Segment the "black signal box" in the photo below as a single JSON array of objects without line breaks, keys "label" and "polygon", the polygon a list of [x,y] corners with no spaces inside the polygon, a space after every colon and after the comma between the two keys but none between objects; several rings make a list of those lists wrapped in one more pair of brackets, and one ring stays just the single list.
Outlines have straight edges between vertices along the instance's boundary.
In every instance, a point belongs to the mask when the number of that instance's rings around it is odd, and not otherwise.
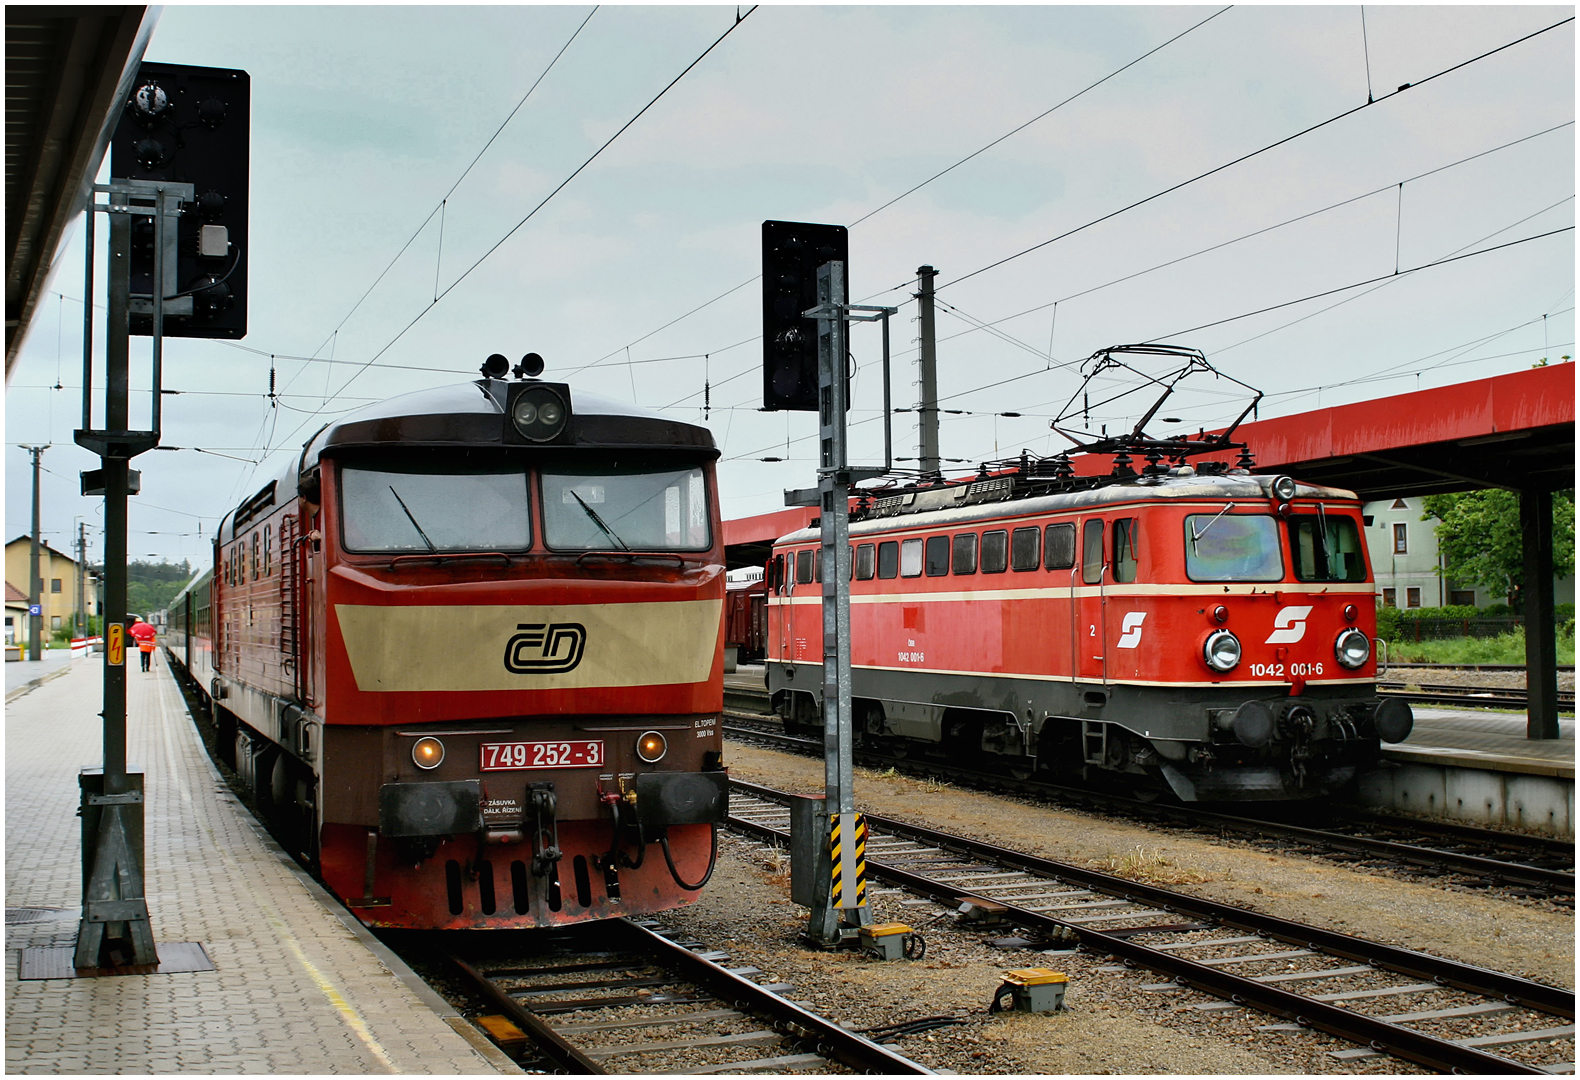
[{"label": "black signal box", "polygon": [[764,374],[764,409],[769,410],[818,411],[818,320],[803,318],[801,312],[817,306],[817,270],[830,261],[846,262],[845,288],[839,302],[849,303],[848,236],[845,226],[768,220],[762,223],[762,266]]},{"label": "black signal box", "polygon": [[[194,202],[186,204],[176,226],[175,273],[167,271],[163,331],[166,336],[236,339],[246,336],[247,319],[248,198],[250,167],[250,77],[246,71],[144,62],[125,102],[111,141],[111,178],[193,184]],[[132,334],[151,335],[155,261],[153,220],[148,216],[133,216],[131,255]]]}]

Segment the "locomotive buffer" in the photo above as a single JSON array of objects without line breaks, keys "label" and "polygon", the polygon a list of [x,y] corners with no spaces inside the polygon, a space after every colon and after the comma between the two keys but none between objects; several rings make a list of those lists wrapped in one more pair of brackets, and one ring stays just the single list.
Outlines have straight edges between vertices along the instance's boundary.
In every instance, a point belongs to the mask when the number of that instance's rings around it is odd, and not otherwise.
[{"label": "locomotive buffer", "polygon": [[[807,936],[825,945],[855,945],[862,927],[871,925],[864,873],[865,824],[854,805],[851,680],[848,506],[852,483],[887,474],[891,466],[888,318],[898,309],[848,304],[845,258],[835,258],[816,266],[816,306],[799,312],[800,318],[817,320],[817,410],[820,418],[818,487],[785,492],[787,506],[819,506],[823,634],[822,696],[825,738],[825,792],[822,800],[808,799],[793,810],[792,900],[811,909]],[[883,328],[885,467],[853,467],[849,464],[846,423],[849,388],[845,365],[848,321],[881,321]],[[797,241],[796,229],[836,239],[838,255],[844,256],[844,228],[764,222],[765,300],[796,276],[795,255],[810,246]],[[775,261],[774,241],[787,225],[789,230],[790,266]],[[765,349],[772,380],[776,337],[771,325],[765,326]],[[782,403],[771,398],[766,403],[771,409]]]}]

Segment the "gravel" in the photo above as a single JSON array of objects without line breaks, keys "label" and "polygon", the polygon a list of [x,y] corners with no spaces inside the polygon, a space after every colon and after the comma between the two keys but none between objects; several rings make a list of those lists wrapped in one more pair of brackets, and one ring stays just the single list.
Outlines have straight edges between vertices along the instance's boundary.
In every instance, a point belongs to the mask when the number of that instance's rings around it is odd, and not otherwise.
[{"label": "gravel", "polygon": [[[965,1023],[901,1039],[896,1049],[928,1067],[966,1073],[1395,1073],[1424,1071],[1390,1057],[1336,1062],[1327,1051],[1351,1048],[1349,1043],[1309,1031],[1258,1031],[1279,1021],[1251,1010],[1196,1010],[1213,999],[1196,991],[1144,991],[1162,977],[1084,952],[1053,954],[990,947],[983,931],[957,931],[952,913],[884,891],[872,897],[875,920],[907,922],[925,936],[929,948],[922,961],[882,963],[857,954],[813,951],[799,941],[807,913],[789,902],[786,857],[738,836],[723,836],[718,869],[701,903],[663,916],[663,920],[764,971],[761,980],[793,983],[791,997],[857,1030],[926,1016],[954,1015]],[[1563,986],[1574,985],[1573,914],[1438,887],[1293,855],[1273,855],[1196,836],[1152,833],[1145,828],[950,787],[939,783],[857,769],[857,805],[872,812],[914,821],[1081,865],[1131,860],[1183,881],[1182,891]],[[987,1012],[1004,970],[1048,966],[1070,975],[1065,1011],[1049,1015]],[[820,762],[732,743],[726,755],[734,777],[795,791],[820,790],[823,767]],[[1532,1062],[1573,1061],[1573,1043],[1561,1041],[1495,1051]],[[1460,1037],[1511,1027],[1504,1017],[1436,1021],[1435,1031]],[[1306,984],[1313,992],[1393,985],[1410,980],[1382,973],[1361,982]],[[1415,1011],[1421,997],[1405,996],[1361,1003],[1373,1013]],[[1438,994],[1431,1008],[1473,1003],[1470,996]]]}]

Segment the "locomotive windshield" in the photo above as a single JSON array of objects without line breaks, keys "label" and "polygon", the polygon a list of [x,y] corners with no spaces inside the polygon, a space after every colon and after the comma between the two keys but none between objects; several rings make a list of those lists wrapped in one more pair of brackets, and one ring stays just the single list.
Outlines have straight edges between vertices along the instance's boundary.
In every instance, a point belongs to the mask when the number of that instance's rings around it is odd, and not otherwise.
[{"label": "locomotive windshield", "polygon": [[383,465],[377,469],[347,464],[341,471],[342,510],[344,541],[347,551],[369,553],[404,553],[486,551],[512,552],[528,550],[532,540],[525,470],[518,464],[492,463],[484,464],[452,459],[435,463]]},{"label": "locomotive windshield", "polygon": [[1358,529],[1354,519],[1345,515],[1293,515],[1289,521],[1289,531],[1294,557],[1295,576],[1302,582],[1363,582],[1367,576]]},{"label": "locomotive windshield", "polygon": [[1270,582],[1283,580],[1284,573],[1276,520],[1270,516],[1221,513],[1189,515],[1185,518],[1185,546],[1187,575],[1192,581],[1215,582]]},{"label": "locomotive windshield", "polygon": [[546,467],[541,474],[545,542],[553,550],[704,551],[711,545],[707,488],[701,467],[657,468],[618,463],[609,465]]}]

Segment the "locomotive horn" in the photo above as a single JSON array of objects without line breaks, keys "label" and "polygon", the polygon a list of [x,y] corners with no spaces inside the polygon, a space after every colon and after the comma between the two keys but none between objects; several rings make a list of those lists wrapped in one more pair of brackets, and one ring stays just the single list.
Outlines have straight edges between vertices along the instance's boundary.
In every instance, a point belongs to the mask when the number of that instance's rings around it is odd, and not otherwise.
[{"label": "locomotive horn", "polygon": [[501,354],[495,353],[487,357],[479,369],[486,379],[502,379],[509,373],[510,367],[508,359]]},{"label": "locomotive horn", "polygon": [[544,370],[545,364],[543,358],[535,352],[529,352],[523,356],[521,360],[511,372],[519,379],[526,377],[536,378]]}]

